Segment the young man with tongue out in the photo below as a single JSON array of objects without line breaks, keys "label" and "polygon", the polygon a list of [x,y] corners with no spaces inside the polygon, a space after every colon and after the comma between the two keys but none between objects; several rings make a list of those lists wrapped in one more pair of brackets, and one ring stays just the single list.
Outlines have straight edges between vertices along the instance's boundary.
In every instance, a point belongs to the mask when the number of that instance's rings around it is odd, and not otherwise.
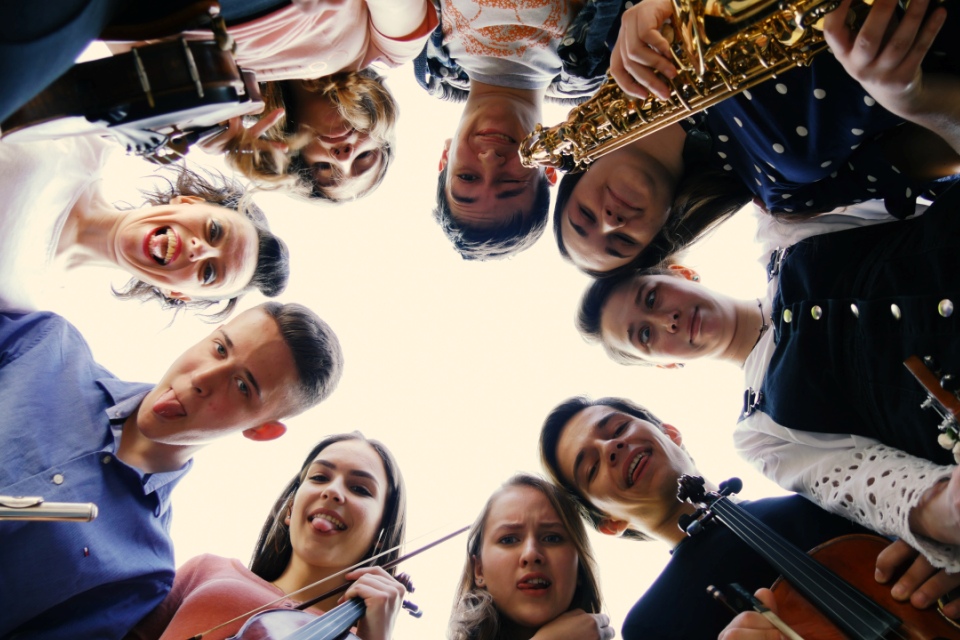
[{"label": "young man with tongue out", "polygon": [[320,402],[334,390],[342,371],[342,354],[334,332],[310,310],[299,305],[270,302],[246,311],[185,351],[170,367],[156,386],[121,381],[97,364],[81,335],[62,318],[51,313],[0,313],[0,495],[43,496],[46,501],[96,503],[100,516],[91,523],[0,522],[0,637],[61,638],[119,638],[163,599],[172,584],[174,573],[173,545],[169,537],[171,490],[190,467],[192,454],[213,439],[240,431],[250,440],[274,440],[286,431],[281,418],[295,415]]},{"label": "young man with tongue out", "polygon": [[[671,558],[662,573],[630,611],[623,625],[622,637],[670,639],[716,638],[730,620],[731,615],[705,592],[708,585],[724,586],[734,581],[751,591],[772,585],[778,573],[727,528],[717,524],[690,538],[676,525],[681,515],[694,513],[695,507],[677,500],[677,480],[682,474],[700,475],[683,445],[679,429],[663,422],[642,407],[626,399],[574,397],[561,403],[549,414],[541,430],[540,451],[544,467],[555,482],[572,493],[593,525],[602,533],[638,540],[657,539],[671,546]],[[799,548],[808,550],[835,537],[866,530],[838,516],[830,514],[798,495],[741,502],[741,507]],[[960,576],[938,571],[902,541],[896,541],[877,557],[876,576],[884,582],[911,567],[894,585],[894,596],[923,608],[960,583]],[[946,607],[947,616],[960,617],[960,600]],[[717,490],[708,481],[707,490]],[[687,610],[697,615],[682,615]]]}]

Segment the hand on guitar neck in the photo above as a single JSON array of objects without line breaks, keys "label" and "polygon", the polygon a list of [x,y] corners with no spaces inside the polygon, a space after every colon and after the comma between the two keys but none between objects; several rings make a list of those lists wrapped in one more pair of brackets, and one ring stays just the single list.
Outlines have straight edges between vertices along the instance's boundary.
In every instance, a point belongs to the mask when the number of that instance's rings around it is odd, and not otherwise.
[{"label": "hand on guitar neck", "polygon": [[[938,599],[960,586],[960,574],[949,574],[933,567],[923,556],[900,540],[892,543],[878,555],[875,575],[878,582],[887,583],[894,578],[898,578],[891,588],[891,593],[895,599],[910,602],[920,610],[934,605]],[[749,611],[738,614],[721,633],[718,640],[783,640],[783,636],[767,618],[756,612]],[[777,605],[773,592],[761,587],[755,595],[772,613],[777,613]],[[960,619],[960,599],[947,603],[942,610],[944,615],[953,619]]]},{"label": "hand on guitar neck", "polygon": [[255,151],[287,153],[289,147],[281,142],[265,140],[260,137],[280,121],[285,114],[284,109],[275,109],[248,128],[244,128],[241,117],[230,118],[225,124],[227,128],[215,136],[208,137],[196,146],[209,154],[238,153],[251,153]]}]

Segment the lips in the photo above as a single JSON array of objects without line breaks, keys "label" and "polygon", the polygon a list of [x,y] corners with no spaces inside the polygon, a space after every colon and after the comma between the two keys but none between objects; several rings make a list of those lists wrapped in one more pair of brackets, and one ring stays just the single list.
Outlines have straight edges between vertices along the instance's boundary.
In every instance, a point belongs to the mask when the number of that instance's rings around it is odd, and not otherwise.
[{"label": "lips", "polygon": [[532,595],[536,596],[545,594],[548,588],[552,585],[552,581],[545,575],[541,573],[531,573],[523,576],[517,584],[517,589],[524,592],[527,595]]},{"label": "lips", "polygon": [[353,135],[355,129],[349,128],[344,133],[332,136],[328,135],[318,135],[318,138],[325,142],[333,144],[339,143],[345,141]]},{"label": "lips", "polygon": [[699,336],[702,323],[698,305],[691,315],[689,331],[689,343],[693,346],[695,337]]},{"label": "lips", "polygon": [[177,397],[172,388],[162,394],[158,400],[153,405],[152,410],[155,415],[167,420],[180,418],[186,416],[187,412]]},{"label": "lips", "polygon": [[182,250],[182,243],[178,234],[170,226],[164,226],[156,229],[145,236],[143,244],[143,250],[147,257],[153,260],[160,266],[166,266],[175,260],[179,255]]},{"label": "lips", "polygon": [[627,209],[635,210],[639,208],[626,200],[619,194],[607,185],[607,189],[612,198],[623,207]]},{"label": "lips", "polygon": [[649,452],[637,450],[629,460],[624,469],[625,482],[627,487],[632,487],[642,473],[646,465],[649,458]]},{"label": "lips", "polygon": [[517,144],[516,140],[505,132],[494,129],[486,129],[477,131],[475,135],[489,141],[497,142],[503,144]]},{"label": "lips", "polygon": [[336,513],[328,510],[321,510],[307,516],[310,523],[314,530],[320,533],[331,533],[343,531],[347,529],[347,525],[342,521]]}]

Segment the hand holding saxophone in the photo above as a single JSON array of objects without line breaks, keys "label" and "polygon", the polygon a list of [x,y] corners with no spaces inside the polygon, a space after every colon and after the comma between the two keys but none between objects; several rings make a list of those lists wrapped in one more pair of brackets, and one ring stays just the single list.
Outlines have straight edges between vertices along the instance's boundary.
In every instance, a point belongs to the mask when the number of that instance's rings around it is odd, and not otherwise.
[{"label": "hand holding saxophone", "polygon": [[960,113],[957,109],[957,97],[960,93],[960,79],[946,74],[923,74],[921,63],[945,21],[946,12],[941,6],[925,18],[928,0],[912,1],[899,22],[895,14],[896,0],[876,0],[859,32],[851,30],[846,20],[851,0],[845,0],[838,9],[826,16],[824,26],[825,37],[834,55],[851,77],[855,78],[872,97],[889,111],[935,132],[949,142],[956,150],[960,150]]},{"label": "hand holding saxophone", "polygon": [[674,15],[671,0],[644,0],[624,12],[617,42],[612,52],[610,70],[612,76],[622,90],[629,95],[643,99],[649,96],[650,92],[663,99],[668,99],[670,91],[667,84],[661,77],[672,78],[677,74],[675,63],[670,53],[670,43],[661,30],[666,21]]}]

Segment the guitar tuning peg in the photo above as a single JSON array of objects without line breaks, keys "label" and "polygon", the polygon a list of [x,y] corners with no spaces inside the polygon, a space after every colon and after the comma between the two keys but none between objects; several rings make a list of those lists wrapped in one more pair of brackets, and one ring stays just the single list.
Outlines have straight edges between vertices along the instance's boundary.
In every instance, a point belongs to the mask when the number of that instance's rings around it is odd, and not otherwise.
[{"label": "guitar tuning peg", "polygon": [[950,392],[956,392],[960,387],[960,379],[953,375],[948,373],[940,377],[940,384],[941,388]]},{"label": "guitar tuning peg", "polygon": [[923,357],[923,362],[930,370],[935,372],[939,370],[938,361],[932,356],[928,355]]}]

